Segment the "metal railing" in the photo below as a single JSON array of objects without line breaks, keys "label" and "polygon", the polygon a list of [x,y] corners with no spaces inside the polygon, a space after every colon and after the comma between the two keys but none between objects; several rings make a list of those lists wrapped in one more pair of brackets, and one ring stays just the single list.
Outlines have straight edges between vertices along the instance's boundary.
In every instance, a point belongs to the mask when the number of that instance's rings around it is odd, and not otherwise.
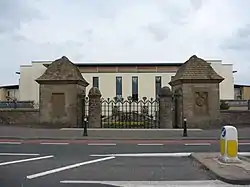
[{"label": "metal railing", "polygon": [[35,108],[35,105],[34,101],[0,101],[0,108],[5,109],[9,109],[14,108],[12,109],[23,108]]},{"label": "metal railing", "polygon": [[228,110],[250,110],[250,100],[221,100],[221,104],[222,102],[227,105],[228,105]]}]

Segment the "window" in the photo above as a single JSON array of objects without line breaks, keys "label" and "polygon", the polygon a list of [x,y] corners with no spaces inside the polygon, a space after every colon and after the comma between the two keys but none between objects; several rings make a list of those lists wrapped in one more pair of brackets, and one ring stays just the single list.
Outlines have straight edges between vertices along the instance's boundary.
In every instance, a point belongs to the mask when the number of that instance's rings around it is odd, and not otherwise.
[{"label": "window", "polygon": [[122,78],[123,77],[120,76],[116,77],[116,96],[119,101],[122,97]]},{"label": "window", "polygon": [[99,77],[93,77],[93,87],[99,88]]},{"label": "window", "polygon": [[133,76],[132,79],[132,100],[134,101],[138,101],[138,77],[137,76]]},{"label": "window", "polygon": [[160,84],[162,84],[161,77],[162,76],[156,76],[155,79],[155,86],[156,98],[160,97],[159,96],[160,90],[162,85]]}]

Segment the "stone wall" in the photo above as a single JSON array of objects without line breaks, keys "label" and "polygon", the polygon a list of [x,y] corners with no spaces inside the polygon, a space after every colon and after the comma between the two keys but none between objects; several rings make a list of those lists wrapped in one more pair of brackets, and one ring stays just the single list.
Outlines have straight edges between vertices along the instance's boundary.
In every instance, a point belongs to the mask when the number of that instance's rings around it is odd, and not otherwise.
[{"label": "stone wall", "polygon": [[220,128],[225,125],[232,125],[236,127],[236,128],[245,127],[250,127],[250,111],[239,111],[225,110],[221,110],[220,113],[221,114],[217,117],[218,118],[213,120],[209,119],[205,119],[201,121],[198,123],[194,123],[189,121],[187,122],[188,128],[192,128],[211,129],[216,129]]},{"label": "stone wall", "polygon": [[222,123],[227,124],[235,125],[237,127],[243,127],[241,126],[248,127],[246,126],[250,127],[250,111],[248,110],[244,111],[234,110],[236,111],[230,110],[225,110],[220,112],[220,116]]},{"label": "stone wall", "polygon": [[[44,127],[48,127],[52,128],[54,127],[53,126],[40,123],[39,122],[39,110],[35,109],[0,109],[0,125],[15,125],[26,126],[37,127],[39,126]],[[218,120],[210,123],[204,120],[204,124],[200,124],[197,128],[202,128],[206,129],[213,128],[220,128],[224,125],[228,124],[233,125],[237,127],[250,127],[250,111],[237,111],[227,110],[224,110],[220,111],[220,116]],[[53,128],[58,128],[59,127],[55,127]]]},{"label": "stone wall", "polygon": [[0,109],[0,125],[16,125],[29,126],[33,126],[38,125],[39,119],[39,110],[35,109]]}]

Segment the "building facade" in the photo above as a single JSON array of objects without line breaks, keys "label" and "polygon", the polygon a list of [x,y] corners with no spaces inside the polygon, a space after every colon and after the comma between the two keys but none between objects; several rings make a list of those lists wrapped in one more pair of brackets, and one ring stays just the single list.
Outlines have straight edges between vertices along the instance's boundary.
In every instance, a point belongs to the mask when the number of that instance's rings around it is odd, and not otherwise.
[{"label": "building facade", "polygon": [[[126,98],[130,95],[135,100],[145,97],[150,98],[156,98],[162,86],[168,86],[172,76],[174,76],[178,69],[183,63],[166,63],[161,62],[143,63],[124,63],[90,62],[92,63],[87,62],[83,63],[75,63],[79,69],[86,81],[90,84],[87,88],[87,94],[91,87],[97,87],[101,90],[103,98],[109,98],[113,99],[114,97],[121,98],[121,97]],[[20,100],[24,101],[31,100],[35,101],[35,103],[39,103],[39,85],[35,80],[43,74],[52,61],[34,61],[29,65],[22,65],[20,68],[20,83],[19,87],[20,95]],[[224,81],[220,83],[220,99],[234,99],[234,85],[233,68],[232,64],[223,64],[221,60],[208,61],[216,72],[224,78]]]},{"label": "building facade", "polygon": [[0,101],[10,101],[17,100],[21,99],[19,97],[19,85],[9,85],[7,86],[1,86],[0,89]]},{"label": "building facade", "polygon": [[235,92],[234,99],[237,100],[250,100],[250,86],[248,85],[243,85],[235,84],[234,87],[234,94]]}]

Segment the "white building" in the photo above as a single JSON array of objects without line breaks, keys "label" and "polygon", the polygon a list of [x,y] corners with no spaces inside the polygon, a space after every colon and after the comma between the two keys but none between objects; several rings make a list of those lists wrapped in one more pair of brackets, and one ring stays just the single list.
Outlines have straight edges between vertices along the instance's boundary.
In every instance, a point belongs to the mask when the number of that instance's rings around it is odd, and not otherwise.
[{"label": "white building", "polygon": [[[90,62],[85,62],[83,63],[76,63],[80,70],[83,76],[90,84],[87,88],[87,93],[92,86],[98,87],[102,93],[102,97],[107,98],[112,98],[121,96],[126,99],[129,96],[143,98],[141,97],[155,98],[160,88],[164,86],[168,86],[172,76],[174,76],[177,70],[183,63],[169,63],[163,62],[141,63],[124,63]],[[20,70],[20,83],[19,87],[20,91],[20,100],[34,100],[37,104],[39,101],[39,85],[34,81],[46,71],[46,64],[52,63],[50,61],[34,61],[29,65],[21,65]],[[212,61],[208,61],[217,73],[226,79],[220,84],[220,99],[234,99],[234,89],[233,64],[224,64],[219,60],[214,60]]]},{"label": "white building", "polygon": [[7,101],[20,100],[19,95],[19,86],[17,85],[8,85],[4,86],[0,86],[0,101]]}]

